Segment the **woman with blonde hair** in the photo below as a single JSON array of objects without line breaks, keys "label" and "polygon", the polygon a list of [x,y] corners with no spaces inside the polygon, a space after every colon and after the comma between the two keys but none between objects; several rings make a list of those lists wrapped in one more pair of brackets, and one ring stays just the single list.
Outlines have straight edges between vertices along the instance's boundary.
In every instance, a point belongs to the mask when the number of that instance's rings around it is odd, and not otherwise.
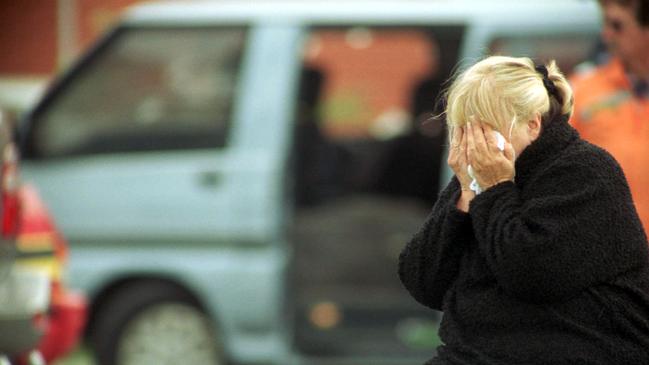
[{"label": "woman with blonde hair", "polygon": [[439,333],[443,344],[429,364],[510,365],[517,364],[649,364],[649,256],[646,237],[634,207],[624,175],[616,162],[607,152],[584,141],[567,122],[572,112],[572,90],[554,62],[537,66],[530,59],[494,56],[478,62],[457,77],[446,95],[446,114],[451,140],[448,163],[456,175],[442,193],[422,228],[405,247],[400,257],[399,274],[404,285],[415,299],[426,306],[444,312]]}]

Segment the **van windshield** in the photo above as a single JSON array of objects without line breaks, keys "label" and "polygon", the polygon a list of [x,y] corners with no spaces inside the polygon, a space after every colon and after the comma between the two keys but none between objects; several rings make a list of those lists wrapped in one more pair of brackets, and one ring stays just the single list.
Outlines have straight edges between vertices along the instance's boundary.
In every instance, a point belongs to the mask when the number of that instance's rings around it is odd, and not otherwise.
[{"label": "van windshield", "polygon": [[37,113],[33,121],[36,129],[32,142],[32,152],[41,157],[133,151],[219,147],[225,144],[245,37],[245,29],[239,28],[168,28],[122,29],[117,31],[72,74],[63,83]]}]

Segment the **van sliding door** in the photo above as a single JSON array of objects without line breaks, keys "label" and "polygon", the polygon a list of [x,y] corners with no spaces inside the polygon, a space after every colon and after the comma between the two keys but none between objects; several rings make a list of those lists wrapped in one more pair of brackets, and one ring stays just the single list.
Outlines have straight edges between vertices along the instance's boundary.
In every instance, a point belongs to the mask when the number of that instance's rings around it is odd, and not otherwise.
[{"label": "van sliding door", "polygon": [[423,222],[434,202],[439,188],[446,132],[443,121],[434,118],[436,102],[446,80],[457,62],[464,28],[457,26],[435,27],[387,27],[355,26],[351,27],[327,27],[312,29],[305,46],[295,125],[294,198],[296,205],[291,237],[295,252],[293,282],[296,293],[297,344],[302,352],[315,357],[360,356],[429,356],[436,346],[437,318],[432,312],[418,305],[400,285],[397,275],[397,261],[400,250]]}]

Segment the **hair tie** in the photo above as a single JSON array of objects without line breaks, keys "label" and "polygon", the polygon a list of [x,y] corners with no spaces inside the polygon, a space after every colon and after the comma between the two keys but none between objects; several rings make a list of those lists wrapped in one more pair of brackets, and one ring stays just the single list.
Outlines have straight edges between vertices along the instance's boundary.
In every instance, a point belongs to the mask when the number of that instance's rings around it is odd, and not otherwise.
[{"label": "hair tie", "polygon": [[547,91],[550,97],[554,96],[554,98],[560,103],[558,104],[563,104],[563,99],[560,94],[553,81],[549,79],[549,74],[546,65],[538,65],[534,67],[538,73],[542,75],[543,84]]}]

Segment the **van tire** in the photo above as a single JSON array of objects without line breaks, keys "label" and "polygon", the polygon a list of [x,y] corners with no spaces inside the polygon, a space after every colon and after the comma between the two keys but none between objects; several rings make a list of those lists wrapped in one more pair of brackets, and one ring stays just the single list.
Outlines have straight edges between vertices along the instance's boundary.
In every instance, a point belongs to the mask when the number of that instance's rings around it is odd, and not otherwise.
[{"label": "van tire", "polygon": [[[156,281],[140,281],[127,284],[114,293],[102,304],[96,317],[93,329],[89,339],[99,365],[114,365],[184,363],[200,363],[208,365],[226,365],[224,352],[212,322],[193,297],[180,288],[164,282]],[[186,362],[197,357],[197,362]],[[149,340],[156,337],[155,341]]]}]

